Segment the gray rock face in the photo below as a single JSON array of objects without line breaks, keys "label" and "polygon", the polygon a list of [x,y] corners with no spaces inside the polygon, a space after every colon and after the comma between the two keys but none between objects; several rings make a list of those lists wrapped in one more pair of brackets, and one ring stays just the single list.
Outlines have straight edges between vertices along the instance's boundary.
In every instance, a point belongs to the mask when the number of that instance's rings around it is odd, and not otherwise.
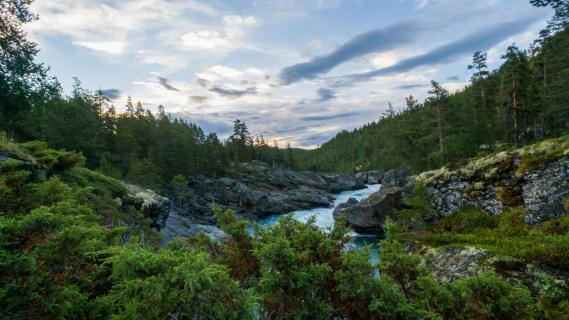
[{"label": "gray rock face", "polygon": [[121,199],[121,204],[124,210],[128,210],[128,207],[131,206],[142,212],[146,218],[150,218],[152,222],[151,226],[156,228],[159,230],[164,227],[170,211],[170,200],[157,194],[151,190],[141,188],[137,186],[129,184],[124,184],[126,188],[134,193],[134,195],[130,194]]},{"label": "gray rock face", "polygon": [[363,181],[367,184],[380,184],[383,178],[383,172],[375,170],[373,171],[369,171],[357,173],[356,176],[359,179]]},{"label": "gray rock face", "polygon": [[409,178],[410,174],[407,170],[399,169],[392,169],[385,172],[377,171],[378,170],[357,173],[356,177],[361,180],[368,184],[382,184],[382,186],[389,187],[393,186],[402,187],[407,183]]},{"label": "gray rock face", "polygon": [[564,207],[565,199],[569,198],[569,158],[565,157],[555,162],[527,174],[525,178],[526,183],[522,184],[522,195],[524,203],[528,213],[525,219],[525,223],[538,223],[563,215],[567,213]]},{"label": "gray rock face", "polygon": [[218,242],[225,241],[227,237],[225,233],[221,229],[214,225],[210,224],[204,224],[194,220],[190,217],[182,216],[173,208],[165,222],[165,226],[160,231],[164,238],[165,243],[175,237],[190,237],[195,236],[200,233],[203,233],[208,236],[213,240]]},{"label": "gray rock face", "polygon": [[563,204],[569,196],[569,154],[564,154],[551,160],[536,164],[527,169],[520,170],[522,164],[521,160],[522,156],[518,150],[513,152],[504,152],[484,158],[478,159],[454,170],[444,168],[439,170],[421,174],[418,179],[426,183],[430,202],[439,218],[453,214],[464,208],[475,208],[496,215],[509,208],[522,207],[528,212],[524,220],[528,224],[539,223],[568,213]]},{"label": "gray rock face", "polygon": [[[205,224],[212,224],[216,222],[212,212],[214,203],[225,209],[231,209],[244,216],[252,218],[274,214],[283,214],[298,210],[320,207],[330,207],[334,198],[332,194],[342,191],[366,188],[361,180],[353,176],[345,174],[327,174],[312,172],[298,172],[280,169],[274,169],[266,163],[254,161],[243,165],[243,170],[235,176],[213,179],[201,176],[189,178],[188,196],[180,200],[180,215],[190,216],[195,220]],[[176,199],[177,195],[172,196]]]},{"label": "gray rock face", "polygon": [[424,255],[426,259],[431,263],[428,264],[432,267],[433,275],[440,281],[445,281],[450,282],[459,279],[474,276],[483,270],[482,266],[486,260],[490,257],[485,251],[475,247],[455,248],[450,247],[448,248],[435,249],[433,248],[429,249]]},{"label": "gray rock face", "polygon": [[395,218],[395,210],[401,207],[403,188],[393,187],[391,188],[383,188],[369,197],[359,202],[352,199],[345,203],[341,204],[334,210],[333,215],[335,219],[345,219],[348,225],[356,231],[362,233],[383,234],[383,225],[388,217]]}]

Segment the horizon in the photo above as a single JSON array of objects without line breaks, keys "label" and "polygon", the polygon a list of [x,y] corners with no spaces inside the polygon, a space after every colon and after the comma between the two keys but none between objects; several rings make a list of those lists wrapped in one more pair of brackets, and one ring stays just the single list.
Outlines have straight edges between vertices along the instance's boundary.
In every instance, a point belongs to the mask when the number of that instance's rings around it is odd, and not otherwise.
[{"label": "horizon", "polygon": [[467,85],[471,75],[466,68],[476,50],[488,51],[488,64],[491,70],[502,64],[500,57],[513,41],[521,48],[527,49],[552,13],[548,8],[534,8],[526,1],[502,1],[486,0],[474,3],[465,0],[369,1],[344,0],[284,1],[242,1],[238,5],[215,1],[169,1],[165,0],[123,1],[58,0],[33,3],[32,10],[40,19],[25,26],[29,36],[40,44],[38,59],[51,67],[50,74],[57,77],[66,92],[70,91],[72,78],[76,77],[91,91],[102,90],[119,110],[123,110],[128,95],[155,113],[159,104],[164,105],[167,112],[196,124],[207,132],[215,132],[222,138],[228,137],[236,118],[245,121],[253,133],[270,141],[276,139],[283,145],[289,141],[295,148],[311,149],[331,139],[341,130],[351,130],[378,119],[391,102],[397,110],[404,104],[404,98],[410,94],[422,101],[426,96],[430,80],[434,78],[453,93]]}]

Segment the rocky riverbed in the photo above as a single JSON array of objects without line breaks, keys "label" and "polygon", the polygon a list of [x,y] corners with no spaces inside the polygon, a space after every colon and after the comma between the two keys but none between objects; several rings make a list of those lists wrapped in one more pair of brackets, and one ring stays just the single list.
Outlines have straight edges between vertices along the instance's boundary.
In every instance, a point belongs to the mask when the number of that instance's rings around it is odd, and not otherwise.
[{"label": "rocky riverbed", "polygon": [[243,217],[255,220],[260,217],[277,214],[285,214],[291,212],[321,207],[330,207],[334,200],[334,194],[344,191],[362,189],[366,187],[362,180],[348,174],[334,174],[310,172],[299,172],[278,168],[273,168],[264,162],[254,161],[245,164],[231,176],[216,179],[200,176],[190,178],[187,189],[171,196],[179,215],[191,218],[194,221],[204,224],[214,224],[215,220],[212,210],[213,206],[217,205],[224,209],[231,209]]}]

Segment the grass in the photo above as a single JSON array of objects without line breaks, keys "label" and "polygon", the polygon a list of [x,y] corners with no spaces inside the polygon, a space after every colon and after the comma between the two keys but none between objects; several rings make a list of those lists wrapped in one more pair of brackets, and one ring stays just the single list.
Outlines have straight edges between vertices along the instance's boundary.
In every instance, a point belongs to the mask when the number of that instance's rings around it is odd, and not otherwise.
[{"label": "grass", "polygon": [[530,171],[541,164],[555,160],[565,155],[569,155],[569,136],[564,136],[559,138],[546,140],[536,144],[522,148],[519,151],[521,158],[521,162],[517,170],[516,175],[522,175]]},{"label": "grass", "polygon": [[523,223],[523,218],[526,213],[522,210],[512,210],[497,216],[492,216],[476,210],[468,209],[444,219],[428,230],[399,235],[406,240],[415,240],[427,245],[438,247],[445,246],[473,246],[482,248],[494,254],[500,258],[517,260],[524,263],[536,263],[560,270],[569,271],[569,216],[560,217],[541,224],[529,226]]}]

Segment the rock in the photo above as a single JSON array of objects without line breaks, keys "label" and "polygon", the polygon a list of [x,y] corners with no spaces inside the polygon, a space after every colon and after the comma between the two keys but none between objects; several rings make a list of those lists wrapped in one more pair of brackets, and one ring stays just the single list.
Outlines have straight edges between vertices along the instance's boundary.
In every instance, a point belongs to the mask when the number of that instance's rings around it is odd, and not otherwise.
[{"label": "rock", "polygon": [[481,272],[485,261],[490,257],[488,253],[482,249],[471,247],[460,248],[452,247],[448,247],[444,248],[431,248],[427,250],[424,256],[432,270],[433,275],[440,281],[453,281],[459,279],[473,276]]},{"label": "rock", "polygon": [[338,193],[344,191],[353,190],[357,190],[362,189],[366,187],[362,180],[361,180],[355,176],[344,174],[328,174],[324,176],[328,184],[326,190],[332,193]]},{"label": "rock", "polygon": [[165,225],[160,231],[164,238],[163,239],[165,243],[176,236],[185,237],[190,237],[198,235],[199,233],[203,233],[209,237],[214,241],[219,242],[225,241],[227,239],[227,235],[219,228],[211,224],[204,224],[191,219],[190,217],[182,216],[174,209],[173,209],[166,220]]},{"label": "rock", "polygon": [[409,171],[402,169],[393,169],[384,173],[381,181],[382,187],[403,187],[408,184],[409,178],[411,175]]},{"label": "rock", "polygon": [[[254,219],[263,215],[283,214],[299,210],[320,207],[329,207],[332,203],[334,198],[332,194],[343,191],[361,189],[366,187],[361,180],[351,175],[343,174],[326,174],[314,172],[297,172],[278,168],[274,169],[266,163],[258,161],[243,164],[242,169],[234,174],[231,178],[227,177],[213,179],[202,176],[189,177],[189,189],[184,193],[189,195],[178,201],[180,214],[205,224],[211,224],[215,222],[212,210],[214,204],[218,205],[223,209],[231,209],[244,216]],[[172,198],[178,198],[177,194],[172,194]]]},{"label": "rock", "polygon": [[356,174],[356,178],[357,178],[363,181],[364,183],[369,184],[380,184],[383,178],[383,173],[380,171],[374,170],[376,171],[371,171],[361,172]]},{"label": "rock", "polygon": [[564,206],[565,201],[569,196],[569,154],[561,151],[569,148],[569,141],[561,141],[557,143],[546,141],[510,152],[502,152],[473,160],[463,165],[453,169],[445,168],[421,174],[417,179],[426,185],[430,203],[436,214],[437,219],[453,214],[465,208],[474,208],[495,215],[501,214],[505,209],[521,207],[527,211],[524,221],[530,224],[543,222],[568,213]]},{"label": "rock", "polygon": [[338,206],[333,213],[335,219],[345,219],[347,224],[359,233],[383,234],[383,225],[388,217],[395,219],[395,210],[401,207],[403,188],[394,188],[383,188],[369,197],[359,202],[349,201]]},{"label": "rock", "polygon": [[151,190],[142,188],[138,186],[124,183],[123,185],[134,194],[125,195],[121,200],[121,207],[126,211],[130,205],[139,211],[143,212],[144,216],[152,220],[151,226],[159,230],[164,227],[170,211],[170,200],[157,194]]},{"label": "rock", "polygon": [[409,171],[402,169],[392,169],[385,172],[377,171],[370,171],[358,173],[354,176],[365,183],[370,184],[382,184],[383,187],[402,187],[407,184],[410,173]]},{"label": "rock", "polygon": [[526,174],[525,179],[526,183],[522,184],[522,190],[521,195],[528,213],[524,220],[527,223],[539,223],[568,213],[564,206],[565,202],[569,197],[569,157],[565,156],[557,161],[543,166],[532,172]]}]

